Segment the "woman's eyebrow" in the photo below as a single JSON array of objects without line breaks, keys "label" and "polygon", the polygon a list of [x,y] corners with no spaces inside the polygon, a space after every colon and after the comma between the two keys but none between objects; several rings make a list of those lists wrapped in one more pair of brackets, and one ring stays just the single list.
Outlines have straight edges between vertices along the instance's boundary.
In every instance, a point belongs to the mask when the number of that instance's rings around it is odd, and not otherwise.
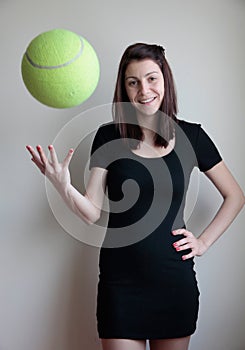
[{"label": "woman's eyebrow", "polygon": [[[150,72],[144,75],[146,76],[143,77],[146,77],[154,73],[159,74],[159,72],[155,71],[151,71],[153,72]],[[125,77],[125,80],[132,78],[135,79],[139,79],[137,77],[133,76],[129,76]]]}]

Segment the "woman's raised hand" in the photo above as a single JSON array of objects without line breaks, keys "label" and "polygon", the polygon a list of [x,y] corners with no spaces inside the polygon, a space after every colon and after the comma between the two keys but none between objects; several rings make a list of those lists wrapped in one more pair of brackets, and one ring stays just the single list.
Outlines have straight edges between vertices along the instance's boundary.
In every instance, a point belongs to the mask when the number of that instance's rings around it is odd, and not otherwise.
[{"label": "woman's raised hand", "polygon": [[59,163],[57,155],[55,149],[51,144],[48,148],[50,153],[50,159],[48,159],[45,153],[40,145],[36,147],[37,152],[30,146],[25,146],[32,156],[31,160],[34,162],[41,172],[46,176],[57,189],[66,188],[66,186],[70,184],[71,180],[70,176],[69,167],[68,169],[73,153],[75,152],[71,148],[62,163]]}]

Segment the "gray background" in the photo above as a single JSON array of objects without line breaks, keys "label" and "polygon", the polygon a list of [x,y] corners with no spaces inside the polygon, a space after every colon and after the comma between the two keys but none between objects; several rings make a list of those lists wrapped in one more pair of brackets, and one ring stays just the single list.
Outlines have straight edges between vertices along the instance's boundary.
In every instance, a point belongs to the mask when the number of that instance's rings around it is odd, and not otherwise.
[{"label": "gray background", "polygon": [[[245,2],[241,0],[192,0],[120,1],[45,0],[39,1],[21,0],[0,0],[0,17],[1,63],[0,67],[1,101],[1,188],[0,295],[0,350],[62,350],[101,349],[96,330],[95,309],[98,272],[98,248],[82,243],[68,234],[56,220],[48,203],[44,179],[33,166],[25,149],[26,144],[41,144],[46,147],[72,118],[91,108],[111,102],[119,59],[126,46],[137,41],[162,44],[166,49],[166,54],[173,71],[178,91],[180,118],[201,123],[215,141],[223,157],[240,184],[244,189],[244,113],[245,107],[244,90],[245,86],[244,65]],[[245,346],[245,319],[244,244],[244,214],[241,214],[221,239],[201,258],[196,259],[196,267],[201,295],[200,314],[197,331],[191,342],[190,350],[242,350]],[[65,28],[81,34],[94,46],[100,59],[101,73],[99,85],[93,96],[82,105],[68,110],[59,110],[46,107],[32,98],[22,82],[20,71],[21,58],[30,40],[41,32],[55,28]],[[188,227],[198,235],[212,217],[221,201],[219,196],[205,176],[201,175],[198,199]],[[75,182],[79,183],[78,177],[83,178],[81,163],[79,157],[75,157],[72,166]],[[87,153],[89,146],[80,152]]]}]

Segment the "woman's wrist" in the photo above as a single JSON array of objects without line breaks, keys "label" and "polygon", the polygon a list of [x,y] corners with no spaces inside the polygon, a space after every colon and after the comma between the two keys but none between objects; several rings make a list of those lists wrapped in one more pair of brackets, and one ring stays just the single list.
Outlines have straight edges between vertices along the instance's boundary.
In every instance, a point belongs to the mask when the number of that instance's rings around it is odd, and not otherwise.
[{"label": "woman's wrist", "polygon": [[208,250],[210,246],[207,242],[204,237],[200,236],[197,238],[199,247],[198,246],[198,251],[197,255],[200,256],[201,256]]}]

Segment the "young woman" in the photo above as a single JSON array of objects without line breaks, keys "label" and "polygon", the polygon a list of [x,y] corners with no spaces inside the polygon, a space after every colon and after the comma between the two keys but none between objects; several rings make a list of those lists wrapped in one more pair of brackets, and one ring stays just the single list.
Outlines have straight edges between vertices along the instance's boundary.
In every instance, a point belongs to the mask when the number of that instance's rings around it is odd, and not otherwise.
[{"label": "young woman", "polygon": [[[177,107],[176,96],[172,74],[166,59],[164,49],[160,46],[137,43],[128,47],[124,53],[120,63],[113,102],[113,122],[100,126],[93,142],[90,163],[91,171],[85,194],[81,194],[71,185],[68,167],[74,150],[70,150],[63,163],[59,163],[54,147],[49,145],[50,162],[47,158],[41,146],[37,146],[37,153],[31,146],[27,146],[37,167],[49,178],[69,207],[78,215],[89,224],[96,222],[100,217],[104,194],[107,188],[110,202],[110,209],[107,232],[100,254],[100,272],[98,288],[97,315],[99,336],[102,341],[103,350],[144,350],[148,339],[151,350],[187,350],[191,335],[195,333],[199,302],[199,292],[195,275],[193,258],[204,254],[213,243],[219,238],[232,222],[244,205],[244,195],[222,159],[215,145],[200,125],[177,119]],[[191,172],[196,165],[213,183],[223,198],[223,202],[213,219],[203,232],[191,233],[186,228],[183,217],[185,198]],[[139,190],[137,200],[134,191],[136,182]]]}]

